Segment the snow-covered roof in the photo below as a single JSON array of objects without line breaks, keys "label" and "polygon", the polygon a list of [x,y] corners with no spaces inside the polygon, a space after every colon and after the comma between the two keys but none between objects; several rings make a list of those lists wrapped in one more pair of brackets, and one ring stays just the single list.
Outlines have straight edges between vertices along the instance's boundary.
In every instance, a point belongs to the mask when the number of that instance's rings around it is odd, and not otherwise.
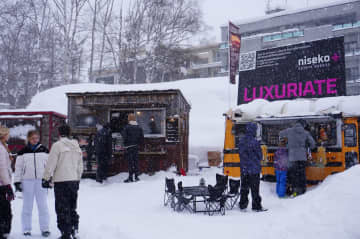
[{"label": "snow-covered roof", "polygon": [[26,110],[54,110],[63,114],[67,114],[68,100],[65,93],[88,92],[103,92],[126,91],[164,90],[179,89],[191,106],[190,117],[190,136],[189,140],[191,146],[211,146],[222,147],[224,140],[224,120],[223,113],[232,106],[236,105],[237,95],[237,85],[229,85],[229,81],[228,77],[218,77],[214,78],[207,78],[189,79],[170,82],[145,84],[134,84],[120,85],[98,84],[93,83],[66,85],[54,88],[41,92],[33,97],[30,104]]},{"label": "snow-covered roof", "polygon": [[[285,10],[280,12],[262,16],[240,20],[235,21],[233,22],[237,25],[252,23],[260,21],[277,17],[282,16],[294,14],[308,11],[318,9],[334,6],[339,5],[341,5],[354,2],[359,2],[359,0],[339,0],[341,1],[331,2],[325,3],[307,7],[297,9]],[[223,24],[222,27],[228,26],[227,25],[227,24]]]},{"label": "snow-covered roof", "polygon": [[270,102],[266,100],[260,99],[255,100],[249,103],[237,106],[230,111],[230,113],[238,115],[237,120],[252,120],[260,118],[282,117],[303,116],[307,116],[324,115],[341,113],[346,116],[360,116],[360,96],[341,96],[339,97],[332,97],[312,99],[305,99],[283,100]]}]

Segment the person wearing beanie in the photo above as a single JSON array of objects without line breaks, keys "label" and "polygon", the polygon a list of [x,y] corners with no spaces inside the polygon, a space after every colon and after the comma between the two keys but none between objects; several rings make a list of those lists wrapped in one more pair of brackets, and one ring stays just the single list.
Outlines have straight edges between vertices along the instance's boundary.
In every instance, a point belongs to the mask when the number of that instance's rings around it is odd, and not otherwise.
[{"label": "person wearing beanie", "polygon": [[139,177],[138,179],[139,174],[138,157],[139,146],[144,143],[144,136],[142,128],[140,127],[136,121],[136,119],[135,114],[129,114],[128,117],[128,123],[124,128],[122,132],[122,136],[124,141],[124,145],[126,149],[125,157],[127,158],[129,167],[128,165],[129,174],[128,178],[124,182],[126,183],[135,181],[139,181]]},{"label": "person wearing beanie", "polygon": [[12,215],[10,202],[14,199],[14,193],[11,186],[11,176],[12,172],[11,167],[11,163],[9,154],[10,152],[7,146],[7,142],[9,138],[9,129],[0,125],[0,239],[5,239],[9,234],[11,230]]},{"label": "person wearing beanie", "polygon": [[31,236],[32,222],[32,211],[35,198],[36,199],[39,215],[39,221],[41,233],[43,237],[47,237],[50,235],[49,226],[49,214],[47,200],[47,190],[42,187],[42,179],[49,152],[48,149],[39,142],[40,138],[39,132],[35,130],[30,130],[27,135],[27,145],[18,152],[15,167],[15,172],[14,183],[16,190],[23,193],[22,223],[23,236]]},{"label": "person wearing beanie", "polygon": [[76,210],[77,204],[79,185],[83,170],[82,152],[77,141],[73,139],[70,139],[71,131],[70,127],[66,124],[59,127],[58,130],[60,138],[57,142],[52,145],[47,164],[46,163],[42,184],[44,188],[51,188],[51,180],[54,184],[55,204],[55,208],[57,216],[57,226],[61,233],[61,239],[73,239],[77,238],[79,226],[79,216]]}]

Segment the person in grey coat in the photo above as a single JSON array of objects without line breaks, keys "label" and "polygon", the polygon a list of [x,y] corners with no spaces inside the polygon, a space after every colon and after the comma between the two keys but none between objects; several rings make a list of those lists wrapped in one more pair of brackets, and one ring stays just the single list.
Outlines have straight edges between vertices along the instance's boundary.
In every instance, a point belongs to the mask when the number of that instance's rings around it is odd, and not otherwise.
[{"label": "person in grey coat", "polygon": [[306,125],[306,121],[300,118],[293,127],[281,131],[279,136],[282,138],[284,137],[287,138],[289,155],[288,180],[292,188],[292,192],[293,196],[297,196],[306,192],[306,178],[305,171],[307,159],[307,147],[312,149],[316,147],[315,141],[309,132],[304,129]]}]

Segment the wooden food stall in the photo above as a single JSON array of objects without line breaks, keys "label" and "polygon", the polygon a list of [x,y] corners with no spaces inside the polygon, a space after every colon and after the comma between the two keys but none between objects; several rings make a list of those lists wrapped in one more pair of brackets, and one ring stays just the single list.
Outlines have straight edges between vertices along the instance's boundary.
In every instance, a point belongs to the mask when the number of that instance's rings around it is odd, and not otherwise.
[{"label": "wooden food stall", "polygon": [[144,143],[140,148],[139,157],[139,165],[141,173],[147,173],[151,174],[160,170],[165,170],[174,165],[177,170],[183,169],[188,170],[188,148],[189,126],[189,112],[191,107],[180,90],[169,90],[131,91],[103,92],[67,93],[68,101],[68,121],[73,131],[74,136],[77,137],[84,151],[85,171],[85,175],[94,175],[97,167],[93,140],[96,133],[96,123],[103,124],[110,123],[112,134],[113,148],[112,157],[109,167],[109,175],[113,175],[128,170],[128,163],[124,156],[123,142],[121,133],[124,127],[127,123],[127,117],[129,113],[135,113],[138,124],[143,128],[145,138]]}]

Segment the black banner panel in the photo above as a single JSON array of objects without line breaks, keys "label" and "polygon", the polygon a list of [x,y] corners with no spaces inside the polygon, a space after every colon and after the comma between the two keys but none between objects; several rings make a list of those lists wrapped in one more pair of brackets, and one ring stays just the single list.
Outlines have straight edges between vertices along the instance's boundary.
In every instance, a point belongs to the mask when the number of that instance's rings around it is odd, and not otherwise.
[{"label": "black banner panel", "polygon": [[240,54],[238,100],[238,104],[242,104],[247,103],[255,99],[265,99],[270,101],[286,99],[303,98],[316,98],[346,95],[345,72],[344,37],[338,37],[287,46]]}]

